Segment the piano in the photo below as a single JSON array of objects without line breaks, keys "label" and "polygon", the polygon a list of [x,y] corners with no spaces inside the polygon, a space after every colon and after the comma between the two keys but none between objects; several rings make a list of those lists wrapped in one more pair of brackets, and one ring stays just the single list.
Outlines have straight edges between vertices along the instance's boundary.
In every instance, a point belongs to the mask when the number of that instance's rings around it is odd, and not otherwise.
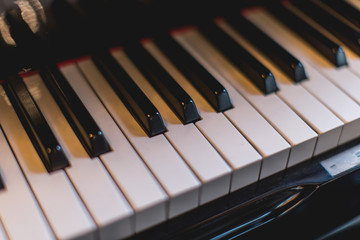
[{"label": "piano", "polygon": [[360,206],[360,0],[221,1],[105,0],[3,0],[0,5],[0,59],[1,65],[0,110],[0,239],[250,239],[358,239]]}]

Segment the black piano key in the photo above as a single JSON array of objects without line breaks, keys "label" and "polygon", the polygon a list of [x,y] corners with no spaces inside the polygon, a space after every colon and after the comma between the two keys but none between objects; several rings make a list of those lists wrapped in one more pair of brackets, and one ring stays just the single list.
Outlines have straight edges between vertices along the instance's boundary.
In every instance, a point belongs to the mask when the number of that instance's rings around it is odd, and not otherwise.
[{"label": "black piano key", "polygon": [[226,17],[226,19],[232,27],[238,31],[242,35],[250,42],[254,45],[272,60],[274,64],[275,64],[295,82],[299,82],[307,78],[306,72],[304,67],[301,62],[271,38],[242,16],[238,14],[237,15],[231,14]]},{"label": "black piano key", "polygon": [[70,165],[60,145],[56,139],[45,119],[27,89],[22,79],[17,75],[12,75],[7,78],[3,85],[7,95],[31,141],[40,157],[46,169],[50,172],[64,168]]},{"label": "black piano key", "polygon": [[343,0],[342,1],[338,0],[321,0],[321,2],[325,4],[329,7],[334,11],[343,17],[356,26],[360,28],[360,11],[353,6],[347,2]]},{"label": "black piano key", "polygon": [[46,70],[40,71],[40,75],[68,121],[82,144],[91,157],[95,157],[110,151],[110,147],[103,133],[99,128],[94,120],[85,107],[72,88],[58,68],[55,66],[47,67]]},{"label": "black piano key", "polygon": [[166,56],[167,56],[180,71],[197,89],[217,112],[221,112],[226,110],[232,107],[231,101],[227,91],[214,77],[183,48],[169,35],[163,35],[155,38],[155,42]]},{"label": "black piano key", "polygon": [[344,50],[343,51],[342,47],[327,37],[314,28],[281,4],[269,4],[267,9],[277,18],[284,24],[296,33],[304,40],[323,56],[329,61],[337,67],[339,67],[347,65],[347,61]]},{"label": "black piano key", "polygon": [[166,128],[163,120],[159,112],[151,102],[116,60],[108,52],[96,53],[92,58],[95,64],[117,94],[121,99],[137,121],[147,134],[151,137],[165,132]]},{"label": "black piano key", "polygon": [[278,90],[278,86],[272,73],[261,63],[255,58],[246,50],[242,47],[234,40],[213,23],[206,24],[199,25],[199,31],[219,50],[240,70],[265,94],[269,94],[274,92]]},{"label": "black piano key", "polygon": [[338,19],[328,12],[312,1],[305,1],[301,0],[299,1],[295,0],[290,2],[293,4],[308,16],[321,25],[345,44],[356,53],[360,56],[360,31],[355,30],[355,29]]},{"label": "black piano key", "polygon": [[124,48],[125,52],[141,72],[152,85],[156,89],[173,111],[179,118],[184,124],[190,123],[199,120],[200,118],[197,108],[194,102],[191,98],[161,65],[139,44],[130,44]]}]

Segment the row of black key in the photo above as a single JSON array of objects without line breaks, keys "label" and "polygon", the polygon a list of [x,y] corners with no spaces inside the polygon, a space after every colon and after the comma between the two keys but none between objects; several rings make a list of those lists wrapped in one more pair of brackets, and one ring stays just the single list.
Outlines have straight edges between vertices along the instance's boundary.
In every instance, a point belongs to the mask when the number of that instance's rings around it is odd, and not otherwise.
[{"label": "row of black key", "polygon": [[[4,87],[17,112],[41,157],[47,169],[51,171],[68,166],[66,158],[41,113],[32,99],[20,77],[16,76],[8,79]],[[97,156],[110,150],[105,138],[61,73],[55,66],[42,70],[40,74],[70,123],[79,137],[90,156]],[[163,133],[166,129],[160,114],[118,62],[113,58],[109,52],[102,52],[92,56],[96,65],[149,136]],[[140,44],[131,44],[124,48],[125,52],[170,106],[184,124],[195,121],[200,118],[194,102],[187,94]],[[204,96],[217,112],[231,108],[231,102],[226,89],[171,37],[167,35],[155,38],[155,43]],[[200,25],[199,31],[223,53],[230,61],[249,77],[266,95],[277,90],[277,85],[274,76],[256,59],[213,23],[209,23],[205,25]],[[295,82],[306,79],[306,73],[301,63],[274,41],[244,18],[240,16],[228,15],[227,21],[272,60]],[[304,24],[306,23],[284,8],[280,8],[283,14],[292,14],[291,23]],[[320,34],[312,28],[307,33],[313,33]],[[340,58],[346,63],[345,54]],[[323,46],[330,42],[326,39],[325,44],[320,42]],[[271,8],[272,13],[279,14]],[[337,62],[337,66],[344,65]],[[100,139],[98,143],[93,142]]]},{"label": "row of black key", "polygon": [[222,54],[226,56],[233,64],[248,76],[251,81],[265,94],[269,94],[274,92],[278,90],[274,75],[261,63],[255,58],[246,50],[238,44],[228,35],[224,32],[214,23],[206,23],[199,26],[199,30],[216,48],[220,50]]},{"label": "row of black key", "polygon": [[297,83],[307,78],[306,73],[304,67],[301,62],[289,53],[282,47],[259,29],[244,17],[238,14],[231,14],[226,18],[230,25],[245,37],[250,42],[254,45],[271,59],[272,59],[274,63],[288,75],[290,79]]},{"label": "row of black key", "polygon": [[208,101],[213,108],[218,112],[224,111],[232,107],[230,99],[226,89],[198,62],[177,43],[171,36],[167,35],[163,35],[155,39],[155,43],[160,47],[165,55],[169,58],[180,71],[197,89]]},{"label": "row of black key", "polygon": [[[6,18],[10,24],[10,34],[17,45],[16,49],[5,45],[6,40],[2,39],[3,47],[19,58],[24,57],[35,66],[40,66],[40,74],[52,94],[77,135],[80,141],[91,157],[95,157],[110,151],[110,147],[102,133],[78,97],[52,60],[48,53],[45,43],[41,41],[39,36],[35,35],[20,14],[20,9],[15,7],[6,13]],[[61,147],[29,92],[22,78],[19,75],[15,74],[7,77],[4,88],[29,137],[43,162],[45,167],[49,172],[64,168],[69,165],[69,163]]]},{"label": "row of black key", "polygon": [[180,119],[184,124],[190,123],[199,120],[200,116],[194,102],[191,98],[179,85],[171,76],[144,48],[141,44],[135,44],[137,43],[125,46],[124,51],[134,63],[146,78],[155,88],[168,104],[173,111]]},{"label": "row of black key", "polygon": [[297,33],[299,37],[304,39],[307,43],[311,45],[321,54],[333,64],[338,67],[343,66],[347,64],[345,53],[341,46],[325,36],[312,26],[304,21],[299,17],[283,5],[281,4],[275,4],[273,5],[269,5],[267,9],[275,16],[284,24]]},{"label": "row of black key", "polygon": [[327,11],[318,4],[313,1],[292,0],[291,3],[306,14],[309,17],[319,24],[335,36],[345,44],[352,50],[360,56],[360,32],[344,22],[337,18],[332,14]]},{"label": "row of black key", "polygon": [[111,54],[107,52],[103,52],[93,56],[93,60],[95,64],[103,75],[107,80],[117,94],[122,100],[126,106],[145,131],[149,136],[153,136],[164,132],[166,129],[164,122],[159,112],[147,97],[133,81],[126,71],[121,67],[111,55]]}]

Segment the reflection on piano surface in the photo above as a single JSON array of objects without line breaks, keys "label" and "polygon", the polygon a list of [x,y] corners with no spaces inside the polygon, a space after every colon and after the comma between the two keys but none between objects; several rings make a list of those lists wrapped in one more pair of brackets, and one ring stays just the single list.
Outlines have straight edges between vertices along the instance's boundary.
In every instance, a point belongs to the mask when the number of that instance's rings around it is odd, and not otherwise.
[{"label": "reflection on piano surface", "polygon": [[[0,239],[257,239],[264,236],[280,239],[331,239],[360,232],[355,223],[360,210],[358,166],[360,162],[360,2],[356,0],[224,1],[180,1],[17,0],[1,2],[0,28],[1,70],[2,84],[0,88]],[[342,228],[341,224],[349,222],[350,228]]]}]

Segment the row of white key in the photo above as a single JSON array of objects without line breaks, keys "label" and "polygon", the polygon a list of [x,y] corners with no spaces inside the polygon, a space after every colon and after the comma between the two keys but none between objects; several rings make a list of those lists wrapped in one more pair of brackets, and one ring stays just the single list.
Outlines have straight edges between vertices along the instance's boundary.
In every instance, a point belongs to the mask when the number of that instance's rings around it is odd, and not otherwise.
[{"label": "row of white key", "polygon": [[[247,14],[247,16],[250,20],[275,40],[295,56],[302,62],[306,69],[309,79],[308,81],[303,81],[302,85],[327,106],[344,124],[342,134],[339,143],[341,144],[360,136],[360,108],[357,100],[353,98],[353,94],[346,90],[351,88],[349,85],[354,84],[353,88],[356,89],[356,85],[360,83],[359,78],[346,67],[336,68],[329,63],[319,54],[307,44],[295,37],[296,35],[289,30],[264,11],[260,10]],[[263,25],[264,21],[271,22],[271,27]]]},{"label": "row of white key", "polygon": [[[274,73],[278,81],[280,89],[276,94],[281,98],[318,133],[318,137],[316,147],[314,154],[316,155],[337,146],[342,129],[343,123],[327,108],[313,96],[303,88],[301,86],[297,86],[285,77],[270,64],[267,65]],[[244,84],[241,86],[238,79],[244,78],[232,67],[230,63],[225,63],[220,61],[221,58],[212,47],[203,40],[199,40],[201,37],[195,31],[186,33],[186,38],[184,45],[190,43],[194,47],[192,51],[199,55],[199,59],[202,63],[213,74],[220,74],[225,76],[221,84],[225,84],[225,81],[232,81],[233,85],[255,106],[270,120],[278,129],[285,129],[287,124],[294,124],[288,128],[296,129],[297,125],[296,122],[286,122],[274,121],[279,113],[275,111],[271,111],[265,112],[267,106],[259,102],[263,98],[269,97],[255,97],[254,89],[244,89]],[[299,138],[304,133],[308,133],[306,137],[310,144],[306,146],[312,157],[313,142],[314,135],[311,130],[307,128],[306,132],[295,132],[294,135]],[[290,131],[283,132],[285,138],[291,139]],[[281,112],[286,120],[289,116],[289,112]],[[290,161],[290,166],[307,158],[294,161]],[[229,71],[224,71],[227,67]],[[189,37],[190,33],[194,36]],[[224,24],[222,27],[225,28]]]},{"label": "row of white key", "polygon": [[231,170],[214,148],[209,143],[194,124],[183,125],[182,123],[158,94],[125,55],[121,50],[114,53],[115,59],[119,61],[132,78],[162,114],[163,118],[167,124],[168,131],[164,133],[164,135],[191,168],[201,182],[202,188],[200,196],[200,204],[208,202],[228,193],[229,191]]},{"label": "row of white key", "polygon": [[[306,64],[305,68],[309,70],[309,80],[305,81],[298,86],[294,84],[288,79],[265,58],[237,34],[225,23],[218,24],[236,40],[242,45],[246,47],[250,52],[264,63],[276,75],[281,90],[276,93],[302,118],[319,134],[314,155],[319,154],[336,146],[354,139],[360,135],[359,129],[360,119],[360,108],[358,104],[339,88],[335,86],[333,82],[320,74],[309,64],[301,58]],[[264,112],[268,109],[265,103],[260,101],[269,96],[256,96],[256,90],[254,86],[243,80],[244,76],[239,75],[233,68],[229,68],[230,63],[223,63],[218,59],[222,58],[203,40],[199,40],[200,36],[196,36],[195,30],[191,30],[192,33],[183,34],[178,40],[193,53],[212,74],[216,76],[216,71],[225,77],[251,104],[281,132],[279,127],[283,123],[270,120],[275,112]],[[358,77],[353,74],[348,70],[347,71],[336,69],[333,67],[328,71],[343,73],[331,77],[340,81],[341,78],[347,78],[354,82],[355,86],[360,83]],[[259,24],[263,24],[263,28],[272,29],[267,27],[268,19],[261,19]],[[295,41],[285,41],[285,43],[292,44],[292,48],[297,50],[299,49]],[[288,136],[290,132],[282,132],[285,139],[290,140]],[[278,33],[279,29],[271,32],[281,38]],[[247,14],[252,16],[247,16],[251,19],[254,14]],[[312,50],[311,56],[314,56],[314,51]],[[223,70],[227,68],[231,69],[227,71]],[[299,130],[298,136],[302,136]],[[198,41],[203,41],[199,45]],[[281,40],[280,44],[284,44]]]},{"label": "row of white key", "polygon": [[286,140],[249,104],[227,81],[223,76],[216,71],[211,71],[212,69],[206,57],[213,59],[214,54],[205,56],[198,52],[199,49],[211,48],[211,47],[195,30],[191,30],[175,36],[178,41],[204,66],[208,69],[215,78],[219,80],[226,89],[231,97],[233,108],[224,112],[225,115],[256,149],[263,156],[260,177],[260,179],[268,176],[285,169],[286,167],[290,150],[290,146]]},{"label": "row of white key", "polygon": [[[230,34],[235,39],[249,50],[251,54],[263,63],[275,76],[280,89],[276,94],[278,96],[283,99],[286,103],[294,109],[300,117],[306,121],[318,134],[318,138],[316,147],[314,151],[314,155],[317,155],[327,150],[334,148],[338,143],[340,134],[342,130],[343,124],[331,111],[322,104],[304,88],[300,85],[296,85],[276,68],[269,60],[264,57],[229,26],[225,23],[222,23],[222,28]],[[293,124],[288,127],[294,131],[293,136],[307,136],[314,136],[307,133],[310,131],[305,128],[301,128],[293,119],[292,121],[285,121],[285,124]],[[268,113],[269,116],[276,115],[274,116],[279,116],[280,107],[278,107]],[[250,101],[255,103],[254,96]],[[268,107],[264,105],[263,109],[268,109]],[[281,119],[283,119],[285,114],[283,114]],[[245,92],[244,94],[251,95]],[[287,133],[285,132],[285,138]]]},{"label": "row of white key", "polygon": [[[132,210],[111,177],[102,164],[99,159],[91,159],[86,152],[59,108],[42,81],[40,75],[34,75],[24,79],[26,85],[55,135],[61,146],[63,146],[71,166],[66,168],[65,171],[74,186],[87,209],[94,220],[96,225],[100,230],[99,234],[101,238],[107,239],[123,237],[131,234],[130,220],[129,216],[132,215]],[[106,227],[110,228],[110,226],[114,229],[107,229]]]},{"label": "row of white key", "polygon": [[[81,89],[77,94],[106,136],[112,148],[111,152],[100,156],[101,160],[121,189],[131,205],[136,212],[136,225],[135,230],[139,231],[150,226],[166,219],[166,204],[167,196],[149,170],[129,143],[126,138],[111,117],[85,82],[84,78],[78,68],[74,65],[69,65],[61,68],[62,71],[69,81],[75,91]],[[148,211],[150,206],[154,208],[154,211]],[[93,74],[90,70],[88,73]]]},{"label": "row of white key", "polygon": [[[159,135],[149,138],[131,115],[107,82],[101,75],[92,62],[86,60],[84,65],[79,64],[84,73],[101,100],[104,104],[114,120],[127,137],[128,141],[133,145],[136,150],[165,190],[169,197],[169,208],[168,216],[172,217],[188,210],[194,208],[198,205],[200,182],[164,136],[165,135]],[[78,77],[70,79],[70,83],[78,95],[81,100],[85,101],[84,104],[88,109],[91,105],[103,108],[102,104],[80,73],[78,71]],[[69,76],[65,71],[65,76]]]},{"label": "row of white key", "polygon": [[[232,179],[230,192],[231,191],[237,190],[249,184],[258,181],[261,159],[260,155],[222,113],[215,112],[208,102],[203,98],[191,84],[162,53],[153,42],[147,42],[145,45],[146,48],[156,59],[172,76],[177,82],[192,98],[194,100],[202,118],[201,121],[196,122],[195,124],[213,146],[227,162],[232,169]],[[238,144],[233,144],[235,142]]]},{"label": "row of white key", "polygon": [[[204,57],[209,60],[209,56],[213,56],[211,63],[211,69],[220,73],[242,96],[262,114],[287,141],[291,145],[292,149],[289,158],[288,166],[291,166],[303,161],[312,157],[317,139],[317,135],[296,113],[275,94],[265,95],[257,88],[240,72],[227,61],[213,48],[207,45],[206,49],[198,49]],[[227,27],[223,22],[221,25],[222,29]],[[232,37],[237,37],[234,33]],[[229,27],[225,30],[230,30]]]},{"label": "row of white key", "polygon": [[[72,197],[68,193],[62,200],[66,197],[70,199],[77,199],[77,202],[69,205],[77,205],[84,210],[80,213],[68,206],[56,202],[59,206],[57,214],[45,213],[50,216],[49,221],[57,238],[64,239],[80,237],[85,239],[99,237],[103,239],[107,239],[123,237],[133,233],[130,224],[131,210],[120,193],[114,186],[99,159],[89,159],[54,101],[46,88],[39,75],[33,75],[24,79],[27,86],[61,144],[64,146],[64,150],[69,158],[71,166],[65,169],[69,179],[58,180],[60,185],[71,181],[80,196],[81,201],[74,190]],[[200,199],[197,193],[178,194],[178,202],[171,200],[168,214],[165,212],[164,201],[167,197],[163,192],[153,188],[149,184],[145,184],[146,188],[142,188],[142,197],[139,192],[131,195],[131,190],[140,188],[145,185],[137,178],[131,187],[126,185],[126,179],[122,179],[118,184],[125,194],[129,194],[128,200],[137,212],[136,226],[138,231],[150,226],[155,223],[164,221],[168,217],[181,213],[197,206],[201,198],[207,198],[206,202],[228,193],[230,186],[230,169],[226,163],[216,151],[205,149],[216,156],[214,165],[210,167],[213,173],[202,173],[215,176],[215,181],[204,178],[201,181],[211,181],[207,192],[203,190]],[[112,133],[117,127],[105,109],[85,81],[84,77],[74,64],[60,68],[63,72],[80,98],[86,98],[86,106],[108,138],[111,146],[116,146],[118,142],[112,144]],[[238,175],[238,183],[234,182],[235,190],[250,183],[257,182],[260,166],[260,156],[244,138],[239,138],[240,134],[232,127],[237,137],[244,146],[243,152],[247,152],[250,159],[243,159],[233,155],[235,151],[228,151],[223,147],[231,160],[233,165],[239,169],[245,167],[252,172],[243,173]],[[62,221],[68,218],[74,218],[81,219],[82,215],[87,215],[91,228],[81,231],[86,225],[80,223],[60,226]],[[117,168],[109,167],[109,172],[121,179],[121,172],[127,175],[131,174],[136,176],[136,171],[130,172],[132,163],[128,167],[126,163]],[[181,181],[185,178],[181,176],[165,176],[169,191],[175,191]],[[96,70],[90,61],[82,61],[78,63],[84,72],[93,76]],[[162,163],[156,166],[156,157],[152,157],[158,171],[171,168],[174,163],[165,158],[158,158]],[[1,110],[16,119],[15,113],[4,96],[2,108],[8,108]],[[22,130],[22,134],[26,134],[20,126],[20,121],[6,121],[2,122],[11,138],[13,134],[10,130],[8,124],[17,124],[17,128]],[[198,155],[198,159],[192,158],[192,167],[196,167],[196,160],[204,164],[198,167],[199,172],[208,167],[204,159],[209,160]],[[58,172],[49,174],[43,169],[42,174],[45,183],[53,181]],[[144,202],[145,208],[149,213],[141,215],[141,209],[137,209],[140,199]],[[29,170],[26,177],[30,176],[29,183],[41,188],[38,183],[31,180],[31,175],[37,173]],[[125,157],[118,155],[107,161],[115,162]],[[57,197],[65,192],[55,188],[58,192],[53,191],[53,197]],[[114,151],[101,157],[106,167],[107,156],[116,153]],[[196,127],[194,130],[202,139],[206,140]],[[160,192],[156,198],[150,199],[154,192]],[[112,206],[119,206],[117,211],[113,208],[107,208],[109,203]],[[225,125],[232,126],[227,119],[223,118]],[[101,232],[95,234],[95,223]],[[54,205],[43,211],[55,210]],[[173,168],[181,174],[179,165]],[[15,140],[11,142],[16,148],[18,144]],[[138,147],[150,150],[144,144]],[[220,172],[220,181],[216,180],[218,172]],[[144,133],[141,137],[146,141],[147,137]],[[210,144],[205,140],[206,147],[210,148]],[[153,144],[154,149],[158,149],[159,145]],[[43,167],[38,159],[38,168]],[[144,177],[145,183],[152,180]],[[192,173],[186,168],[184,173]],[[149,208],[148,204],[149,200],[153,200]],[[191,142],[192,146],[196,146],[196,142]],[[114,200],[107,201],[109,196]],[[25,149],[23,145],[17,147]],[[225,178],[221,176],[225,171]],[[84,208],[89,211],[88,216]],[[29,149],[34,150],[30,144]],[[167,181],[173,179],[174,183]],[[155,207],[156,202],[160,207]],[[134,129],[126,129],[130,132]],[[250,178],[245,179],[243,175]],[[192,149],[196,155],[196,150]],[[129,173],[125,173],[124,168]],[[120,175],[116,170],[120,171]]]}]

